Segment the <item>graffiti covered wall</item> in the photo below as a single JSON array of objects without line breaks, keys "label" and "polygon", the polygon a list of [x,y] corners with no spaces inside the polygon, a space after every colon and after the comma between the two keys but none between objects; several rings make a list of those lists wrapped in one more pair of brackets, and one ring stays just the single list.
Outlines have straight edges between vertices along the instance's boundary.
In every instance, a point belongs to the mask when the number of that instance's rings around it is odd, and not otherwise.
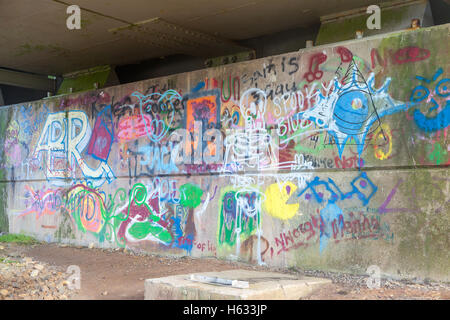
[{"label": "graffiti covered wall", "polygon": [[42,240],[83,244],[93,243],[101,247],[124,247],[169,255],[237,259],[261,265],[361,272],[371,265],[378,265],[383,273],[400,276],[416,276],[448,280],[450,267],[449,251],[449,150],[450,92],[449,25],[305,49],[294,53],[123,85],[100,90],[56,97],[0,109],[0,172],[1,178],[0,227],[11,232],[30,234]]}]

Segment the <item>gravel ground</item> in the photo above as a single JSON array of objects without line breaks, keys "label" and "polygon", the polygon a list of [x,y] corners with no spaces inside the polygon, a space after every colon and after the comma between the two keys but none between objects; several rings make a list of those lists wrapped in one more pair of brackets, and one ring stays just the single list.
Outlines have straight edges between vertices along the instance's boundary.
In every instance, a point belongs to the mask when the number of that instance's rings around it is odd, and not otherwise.
[{"label": "gravel ground", "polygon": [[329,272],[309,270],[310,271],[297,271],[297,273],[307,276],[327,278],[332,280],[332,284],[324,286],[320,288],[304,299],[310,300],[450,300],[450,283],[435,282],[427,280],[413,279],[408,280],[404,279],[395,279],[383,277],[380,280],[380,284],[378,288],[369,288],[367,284],[368,276]]},{"label": "gravel ground", "polygon": [[[145,279],[180,274],[237,269],[283,272],[301,277],[306,276],[332,279],[332,283],[319,288],[303,299],[308,300],[450,300],[450,284],[417,280],[402,280],[382,278],[379,288],[371,289],[367,286],[368,275],[357,275],[309,270],[287,269],[271,269],[242,263],[219,260],[215,258],[199,259],[187,257],[178,258],[139,254],[126,250],[103,249],[53,244],[21,245],[0,243],[0,299],[11,300],[26,299],[43,300],[86,299],[90,300],[111,299],[143,299],[143,284]],[[80,266],[82,283],[80,290],[72,290],[68,281],[70,274],[65,272],[70,265]]]},{"label": "gravel ground", "polygon": [[[71,289],[72,285],[66,280],[70,277],[61,267],[51,266],[45,263],[36,261],[16,251],[8,252],[4,245],[0,245],[0,300],[67,300],[77,291]],[[7,249],[11,246],[6,245]]]},{"label": "gravel ground", "polygon": [[[450,284],[434,282],[427,280],[414,279],[408,280],[403,279],[401,280],[396,280],[388,278],[381,278],[380,287],[383,287],[391,289],[398,288],[405,288],[409,287],[416,288],[420,288],[428,290],[436,290],[443,289],[450,290]],[[335,283],[347,284],[362,287],[367,287],[367,282],[368,276],[364,275],[355,275],[338,273],[319,271],[303,271],[301,272],[307,276],[322,277],[330,279]]]}]

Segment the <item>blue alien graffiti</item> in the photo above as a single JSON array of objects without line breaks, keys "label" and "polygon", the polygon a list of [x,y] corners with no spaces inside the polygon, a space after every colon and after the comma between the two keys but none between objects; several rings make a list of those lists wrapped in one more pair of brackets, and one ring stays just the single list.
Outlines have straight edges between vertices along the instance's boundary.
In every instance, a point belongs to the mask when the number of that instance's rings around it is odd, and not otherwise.
[{"label": "blue alien graffiti", "polygon": [[358,69],[356,63],[352,60],[343,79],[339,80],[337,75],[334,80],[334,90],[325,96],[319,90],[317,100],[314,107],[308,110],[298,113],[298,117],[303,119],[312,121],[318,128],[328,132],[334,139],[341,159],[346,144],[353,140],[360,157],[364,149],[366,138],[370,132],[374,131],[380,126],[382,117],[398,112],[407,110],[411,104],[394,100],[388,92],[391,79],[387,78],[382,86],[378,89],[374,89],[375,75],[372,73],[366,82],[360,71]]}]

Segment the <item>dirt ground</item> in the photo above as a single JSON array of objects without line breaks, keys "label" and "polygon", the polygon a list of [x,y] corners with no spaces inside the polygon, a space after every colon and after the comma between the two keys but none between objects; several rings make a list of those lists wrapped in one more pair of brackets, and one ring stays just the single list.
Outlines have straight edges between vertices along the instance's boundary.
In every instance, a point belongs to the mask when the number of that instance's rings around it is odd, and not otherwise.
[{"label": "dirt ground", "polygon": [[[61,273],[65,273],[70,264],[80,266],[81,274],[81,289],[66,295],[68,299],[82,299],[93,300],[116,299],[124,300],[128,299],[139,300],[144,299],[144,279],[154,278],[172,275],[236,269],[281,271],[263,267],[253,266],[238,262],[229,262],[212,258],[204,259],[162,257],[154,255],[141,255],[121,250],[104,249],[77,247],[53,244],[21,245],[13,244],[2,244],[4,249],[0,248],[0,256],[13,258],[30,259],[53,270],[57,270]],[[450,285],[439,283],[415,283],[402,281],[382,280],[380,289],[369,289],[366,284],[365,277],[343,274],[292,270],[283,272],[303,276],[315,276],[333,279],[333,283],[322,287],[303,299],[312,300],[366,300],[420,299],[433,300],[450,300]],[[8,299],[21,299],[28,296],[23,293],[20,297],[12,294]],[[10,291],[10,288],[2,288]],[[56,295],[53,299],[59,299]],[[19,278],[16,282],[20,284]]]}]

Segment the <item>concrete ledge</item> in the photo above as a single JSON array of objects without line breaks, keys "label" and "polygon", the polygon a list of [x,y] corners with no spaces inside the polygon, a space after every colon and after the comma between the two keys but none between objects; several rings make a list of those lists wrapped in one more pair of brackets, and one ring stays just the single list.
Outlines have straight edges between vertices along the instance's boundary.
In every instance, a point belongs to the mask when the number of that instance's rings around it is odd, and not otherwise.
[{"label": "concrete ledge", "polygon": [[196,273],[195,275],[211,277],[216,277],[249,282],[249,288],[243,289],[224,285],[205,283],[190,280],[190,274],[172,276],[168,277],[149,279],[145,280],[145,300],[296,300],[305,296],[321,285],[332,283],[329,279],[306,277],[299,278],[295,276],[279,273],[242,270],[227,270],[229,271],[216,272]]}]

